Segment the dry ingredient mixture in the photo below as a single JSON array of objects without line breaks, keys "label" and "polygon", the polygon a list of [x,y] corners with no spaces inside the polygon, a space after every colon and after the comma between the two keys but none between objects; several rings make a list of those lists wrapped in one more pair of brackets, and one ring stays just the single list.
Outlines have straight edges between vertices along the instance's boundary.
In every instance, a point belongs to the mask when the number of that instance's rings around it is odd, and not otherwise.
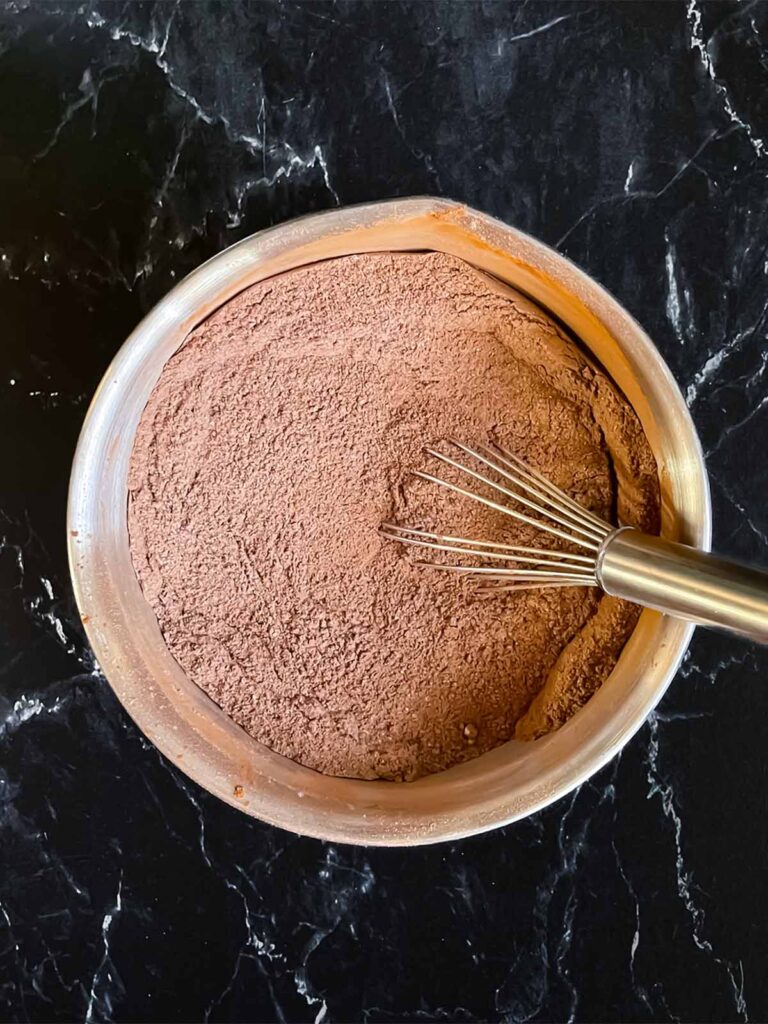
[{"label": "dry ingredient mixture", "polygon": [[533,739],[563,724],[605,681],[636,621],[636,608],[586,589],[560,589],[480,599],[454,575],[418,568],[414,551],[378,537],[377,526],[386,519],[487,539],[531,543],[531,529],[408,475],[425,462],[423,447],[453,437],[472,443],[498,439],[592,510],[653,531],[658,526],[658,484],[655,463],[639,422],[625,399],[538,308],[455,257],[435,253],[359,255],[313,265],[259,283],[234,298],[198,327],[166,366],[141,419],[130,469],[129,529],[135,569],[170,650],[187,674],[252,736],[302,764],[332,775],[409,780],[447,767],[515,738]]}]

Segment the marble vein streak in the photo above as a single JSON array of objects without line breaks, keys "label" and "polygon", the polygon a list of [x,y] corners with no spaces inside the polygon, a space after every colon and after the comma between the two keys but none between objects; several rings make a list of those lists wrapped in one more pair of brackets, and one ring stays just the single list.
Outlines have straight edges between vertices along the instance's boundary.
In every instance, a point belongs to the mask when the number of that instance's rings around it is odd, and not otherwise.
[{"label": "marble vein streak", "polygon": [[720,490],[727,500],[737,511],[740,517],[740,522],[746,523],[747,526],[754,535],[758,541],[768,549],[768,534],[764,527],[755,522],[755,516],[759,513],[754,513],[747,509],[743,501],[736,497],[730,486],[718,477],[716,483]]},{"label": "marble vein streak", "polygon": [[506,44],[527,39],[538,35],[569,19],[574,16],[569,14],[556,17],[547,22],[527,31],[513,35],[505,40]]},{"label": "marble vein streak", "polygon": [[668,232],[665,232],[666,249],[665,264],[667,283],[667,297],[666,306],[667,316],[673,328],[678,341],[683,345],[684,339],[681,322],[681,310],[680,295],[676,275],[676,256],[674,247],[669,238]]},{"label": "marble vein streak", "polygon": [[[755,322],[747,328],[736,332],[732,337],[722,340],[718,346],[708,354],[703,364],[694,372],[686,389],[685,396],[688,405],[692,406],[711,385],[732,385],[736,383],[759,384],[768,366],[768,350],[765,346],[765,340],[761,336],[763,325],[768,315],[768,304],[766,302]],[[759,354],[759,366],[734,379],[725,373],[727,362],[734,356],[742,352],[753,342],[757,343]]]},{"label": "marble vein streak", "polygon": [[710,941],[703,933],[705,925],[705,914],[694,898],[691,874],[684,861],[682,834],[682,821],[677,809],[673,787],[663,776],[659,766],[659,718],[654,711],[648,718],[649,739],[646,755],[648,790],[649,798],[658,797],[663,815],[672,827],[675,852],[675,872],[677,893],[691,921],[691,935],[694,943],[700,951],[710,956],[713,962],[724,971],[729,983],[735,1011],[739,1019],[745,1021],[749,1019],[744,993],[744,980],[742,963],[735,965],[716,955]]},{"label": "marble vein streak", "polygon": [[[557,981],[567,994],[568,1006],[567,1021],[576,1021],[579,1007],[579,991],[568,961],[573,945],[575,916],[578,906],[579,872],[588,851],[587,838],[598,810],[605,804],[615,801],[615,785],[620,759],[616,758],[613,764],[610,781],[601,789],[589,783],[584,784],[566,799],[556,832],[556,862],[545,874],[535,893],[531,926],[532,949],[529,957],[514,963],[495,993],[495,1007],[505,1020],[522,1021],[534,1019],[546,1007],[553,979]],[[557,927],[552,927],[553,903],[557,899],[562,908]]]},{"label": "marble vein streak", "polygon": [[617,204],[624,204],[637,200],[655,201],[663,197],[686,173],[711,143],[725,138],[728,133],[722,133],[716,128],[709,132],[692,154],[681,162],[675,171],[658,190],[630,189],[631,183],[636,179],[635,160],[630,163],[621,191],[613,192],[597,200],[587,208],[554,244],[554,247],[559,249],[578,227],[601,209]]},{"label": "marble vein streak", "polygon": [[95,138],[96,130],[96,118],[98,107],[99,94],[104,83],[119,77],[118,72],[114,71],[110,74],[107,70],[95,81],[91,70],[88,66],[83,72],[78,88],[81,97],[68,103],[48,142],[32,159],[33,164],[47,156],[57,144],[63,130],[73,119],[76,113],[85,106],[90,105],[92,120],[91,138]]},{"label": "marble vein streak", "polygon": [[701,62],[717,93],[721,99],[724,110],[730,121],[744,131],[756,155],[761,158],[766,155],[766,145],[765,140],[758,136],[748,122],[739,116],[732,103],[726,86],[717,76],[709,47],[709,43],[704,40],[702,26],[702,13],[697,0],[688,0],[686,11],[690,32],[691,48],[698,52]]},{"label": "marble vein streak", "polygon": [[438,190],[442,192],[442,186],[439,174],[436,169],[433,161],[429,154],[409,142],[402,124],[395,102],[389,77],[386,71],[382,71],[381,78],[386,98],[386,103],[396,129],[405,145],[415,158],[421,162],[433,178]]},{"label": "marble vein streak", "polygon": [[[634,929],[630,947],[629,967],[632,990],[637,994],[648,1011],[653,1014],[655,1012],[646,986],[639,981],[636,970],[636,958],[641,939],[641,901],[629,876],[617,848],[615,839],[611,839],[611,845],[618,870],[621,878],[626,888],[628,896],[631,902],[634,919]],[[616,822],[616,814],[614,814],[614,827]]]},{"label": "marble vein streak", "polygon": [[[151,55],[165,78],[170,89],[191,108],[196,118],[208,125],[221,125],[230,141],[246,148],[251,155],[260,157],[263,167],[265,139],[263,127],[260,135],[235,130],[230,117],[220,110],[210,111],[187,89],[180,84],[175,77],[173,68],[165,56],[168,47],[172,24],[181,0],[177,0],[168,19],[161,42],[156,30],[149,40],[129,30],[112,24],[99,11],[92,11],[85,17],[89,28],[103,28],[116,41],[123,40]],[[326,187],[336,204],[340,204],[339,196],[331,184],[328,167],[321,144],[315,143],[307,156],[302,157],[286,141],[285,146],[290,158],[270,177],[263,176],[249,183],[248,188],[258,184],[271,185],[281,177],[286,177],[298,169],[305,170],[320,166]]]},{"label": "marble vein streak", "polygon": [[101,927],[101,957],[92,978],[85,1015],[85,1024],[91,1024],[95,1021],[110,1020],[113,1014],[113,1000],[122,990],[122,982],[112,962],[110,946],[110,938],[113,927],[122,910],[122,898],[123,876],[121,871],[113,904],[103,917]]}]

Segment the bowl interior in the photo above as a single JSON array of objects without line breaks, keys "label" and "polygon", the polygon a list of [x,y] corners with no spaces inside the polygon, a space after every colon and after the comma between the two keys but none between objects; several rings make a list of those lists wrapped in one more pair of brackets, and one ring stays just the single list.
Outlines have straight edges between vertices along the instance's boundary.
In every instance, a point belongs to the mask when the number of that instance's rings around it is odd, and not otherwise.
[{"label": "bowl interior", "polygon": [[470,762],[413,783],[367,782],[326,777],[272,752],[242,731],[184,674],[165,646],[152,610],[143,597],[131,563],[126,522],[128,463],[140,415],[163,367],[193,327],[228,298],[260,279],[313,261],[356,252],[430,249],[454,254],[509,283],[555,314],[603,365],[629,399],[641,419],[658,464],[662,491],[662,533],[706,549],[711,539],[709,494],[699,442],[679,390],[652,343],[627,313],[602,288],[553,250],[489,217],[446,201],[410,198],[310,216],[252,236],[197,269],[158,304],[127,340],[102,380],[86,419],[73,466],[68,519],[70,563],[77,601],[95,654],[116,694],[144,733],[182,770],[202,786],[247,813],[293,831],[338,841],[390,845],[426,843],[476,833],[525,816],[571,790],[605,763],[632,736],[664,692],[689,642],[693,627],[646,610],[611,675],[593,699],[561,730],[534,743],[510,742]]}]

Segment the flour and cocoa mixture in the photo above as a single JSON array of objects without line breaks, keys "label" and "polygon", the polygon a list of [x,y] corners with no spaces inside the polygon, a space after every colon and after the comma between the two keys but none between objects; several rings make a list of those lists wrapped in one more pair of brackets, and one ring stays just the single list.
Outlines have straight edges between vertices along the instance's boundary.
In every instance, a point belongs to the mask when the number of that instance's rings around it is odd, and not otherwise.
[{"label": "flour and cocoa mixture", "polygon": [[324,773],[363,778],[413,779],[470,758],[511,738],[533,739],[557,727],[586,702],[609,674],[638,617],[636,608],[592,590],[558,589],[480,600],[459,578],[413,565],[417,552],[378,537],[382,519],[501,541],[532,542],[532,530],[408,475],[425,462],[422,447],[453,437],[472,443],[495,439],[516,452],[591,509],[652,531],[658,526],[658,484],[654,460],[636,416],[609,380],[536,307],[454,257],[429,253],[360,255],[313,265],[257,284],[226,304],[195,330],[161,375],[140,423],[130,470],[129,526],[134,565],[170,650],[187,674],[251,735],[283,754]]}]

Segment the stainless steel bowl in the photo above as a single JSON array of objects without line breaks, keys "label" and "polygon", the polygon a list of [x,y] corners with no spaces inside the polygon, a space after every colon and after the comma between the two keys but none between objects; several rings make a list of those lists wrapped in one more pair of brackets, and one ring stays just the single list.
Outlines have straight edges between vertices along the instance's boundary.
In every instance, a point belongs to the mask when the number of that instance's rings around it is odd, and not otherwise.
[{"label": "stainless steel bowl", "polygon": [[90,642],[115,693],[138,726],[179,769],[209,791],[248,814],[293,831],[335,841],[396,846],[430,843],[478,833],[522,818],[563,796],[598,770],[629,741],[666,690],[690,641],[693,627],[646,610],[609,679],[585,707],[559,731],[534,743],[510,742],[470,762],[412,783],[369,782],[326,777],[269,750],[241,730],[187,677],[166,648],[153,613],[142,594],[130,559],[126,519],[128,463],[140,415],[165,363],[195,325],[232,296],[260,279],[320,259],[352,253],[388,250],[436,250],[454,254],[510,283],[560,318],[605,367],[629,399],[641,419],[660,469],[663,535],[708,550],[710,542],[710,497],[700,444],[679,389],[653,343],[631,317],[602,287],[549,247],[485,215],[445,200],[414,198],[349,208],[302,218],[252,236],[211,259],[174,288],[137,327],[120,350],[98,388],[86,418],[75,457],[68,506],[69,559],[76,597]]}]

